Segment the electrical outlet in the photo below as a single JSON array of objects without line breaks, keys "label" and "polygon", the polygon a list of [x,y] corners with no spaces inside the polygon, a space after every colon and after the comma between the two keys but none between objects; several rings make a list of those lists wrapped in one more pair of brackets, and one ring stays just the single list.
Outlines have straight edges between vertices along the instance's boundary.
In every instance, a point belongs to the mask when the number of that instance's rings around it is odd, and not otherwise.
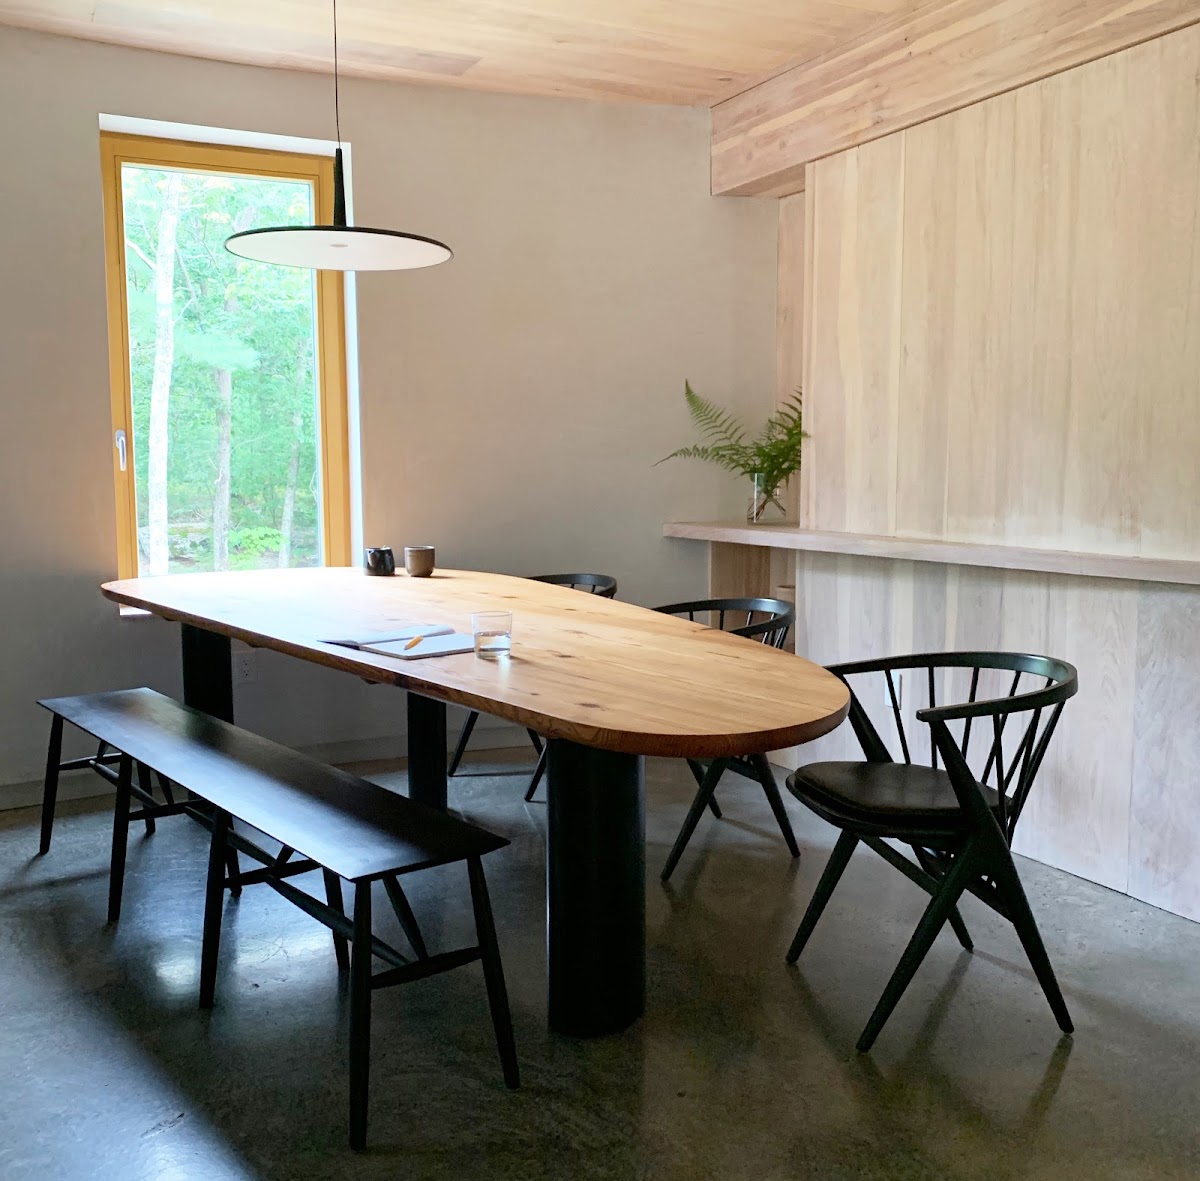
[{"label": "electrical outlet", "polygon": [[255,653],[251,648],[243,651],[239,651],[234,654],[234,662],[235,684],[242,685],[252,683],[256,678]]}]

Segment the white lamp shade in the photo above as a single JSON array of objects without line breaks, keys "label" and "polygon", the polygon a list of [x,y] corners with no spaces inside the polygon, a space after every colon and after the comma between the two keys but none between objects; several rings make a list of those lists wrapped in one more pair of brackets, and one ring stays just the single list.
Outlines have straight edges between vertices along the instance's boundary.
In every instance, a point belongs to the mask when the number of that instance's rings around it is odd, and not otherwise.
[{"label": "white lamp shade", "polygon": [[237,256],[266,263],[318,270],[350,271],[397,270],[425,268],[450,260],[454,255],[447,246],[436,240],[392,230],[345,226],[293,226],[250,230],[235,234],[226,240],[226,248]]}]

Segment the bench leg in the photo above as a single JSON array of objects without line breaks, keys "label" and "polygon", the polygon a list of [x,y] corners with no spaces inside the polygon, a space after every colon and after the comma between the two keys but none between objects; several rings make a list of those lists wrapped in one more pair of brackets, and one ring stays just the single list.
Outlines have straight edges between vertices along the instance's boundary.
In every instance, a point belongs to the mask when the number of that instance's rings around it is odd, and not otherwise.
[{"label": "bench leg", "polygon": [[[344,915],[344,904],[340,877],[326,868],[323,872],[327,903],[330,908],[340,915]],[[335,931],[332,934],[336,960],[339,972],[347,972],[350,963],[348,941],[345,936]]]},{"label": "bench leg", "polygon": [[383,879],[387,894],[406,937],[419,959],[428,959],[428,952],[415,915],[408,900],[401,887],[397,875],[392,874]]},{"label": "bench leg", "polygon": [[230,822],[229,814],[221,809],[214,813],[209,855],[203,927],[199,1004],[202,1009],[210,1009],[214,1005],[217,968],[219,955],[220,935],[224,897],[227,838]]},{"label": "bench leg", "polygon": [[132,761],[127,755],[122,755],[119,766],[114,813],[108,908],[108,923],[116,923],[119,919],[121,910],[127,846],[132,776]]},{"label": "bench leg", "polygon": [[62,740],[64,721],[61,716],[53,715],[47,757],[42,807],[39,855],[45,855],[49,851],[55,812],[60,768]]},{"label": "bench leg", "polygon": [[[139,761],[137,765],[138,780],[140,789],[148,795],[152,795],[153,790],[150,769],[147,765]],[[156,831],[155,817],[147,815],[144,822],[147,836],[154,835]]]},{"label": "bench leg", "polygon": [[480,857],[473,857],[468,860],[468,869],[476,927],[492,1019],[505,1082],[510,1089],[517,1089],[520,1081],[510,1010],[488,891]]},{"label": "bench leg", "polygon": [[372,950],[371,895],[371,882],[356,882],[355,890],[350,977],[350,1002],[349,1140],[352,1149],[361,1150],[366,1146],[369,1080],[370,1048]]}]

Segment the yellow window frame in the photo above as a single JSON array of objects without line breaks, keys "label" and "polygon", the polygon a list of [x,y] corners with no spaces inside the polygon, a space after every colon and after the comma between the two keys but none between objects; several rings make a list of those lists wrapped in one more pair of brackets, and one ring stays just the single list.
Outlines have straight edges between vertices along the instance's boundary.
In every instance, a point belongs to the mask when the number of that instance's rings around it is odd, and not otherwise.
[{"label": "yellow window frame", "polygon": [[[104,208],[114,476],[116,497],[119,578],[132,578],[138,574],[137,527],[131,377],[121,165],[128,164],[193,171],[229,173],[306,181],[312,186],[316,222],[329,225],[333,219],[333,161],[331,157],[101,132],[100,141]],[[321,271],[316,274],[316,365],[319,395],[319,459],[321,475],[323,543],[325,566],[349,566],[351,548],[349,433],[346,363],[344,281],[341,272]],[[122,471],[116,441],[118,431],[125,431],[127,457],[126,470]]]}]

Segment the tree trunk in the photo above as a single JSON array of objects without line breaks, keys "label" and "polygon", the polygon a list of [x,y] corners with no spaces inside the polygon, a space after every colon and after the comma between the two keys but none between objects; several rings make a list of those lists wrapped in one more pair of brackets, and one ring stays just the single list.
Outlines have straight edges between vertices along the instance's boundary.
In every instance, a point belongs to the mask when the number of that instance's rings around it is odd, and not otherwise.
[{"label": "tree trunk", "polygon": [[227,570],[229,566],[229,534],[231,498],[232,371],[218,367],[215,371],[215,380],[218,396],[217,418],[218,434],[217,473],[215,481],[212,527],[213,570]]},{"label": "tree trunk", "polygon": [[155,262],[154,292],[156,313],[154,358],[148,434],[148,575],[166,574],[169,566],[167,477],[169,437],[169,401],[174,358],[174,280],[176,247],[183,178],[180,173],[170,172],[167,176],[163,207],[159,220]]},{"label": "tree trunk", "polygon": [[282,537],[278,562],[279,567],[286,568],[290,564],[295,505],[297,489],[300,452],[302,438],[303,414],[298,408],[293,414],[292,422],[293,432],[286,490],[283,505],[280,530]]}]

